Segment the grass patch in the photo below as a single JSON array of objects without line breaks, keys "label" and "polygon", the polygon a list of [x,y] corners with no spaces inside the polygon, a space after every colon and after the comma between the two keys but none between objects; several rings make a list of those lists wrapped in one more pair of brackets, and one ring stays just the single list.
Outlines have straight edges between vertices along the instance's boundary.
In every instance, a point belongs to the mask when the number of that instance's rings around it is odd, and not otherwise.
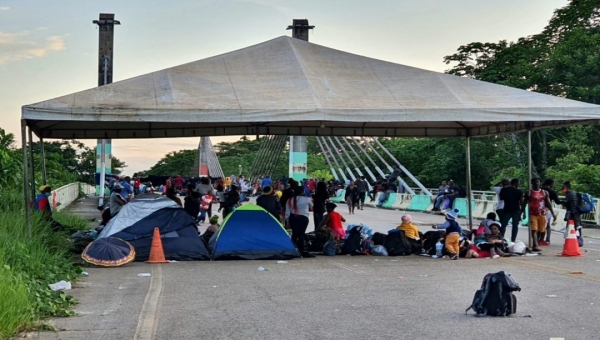
[{"label": "grass patch", "polygon": [[22,194],[17,191],[6,190],[0,193],[0,243],[0,339],[8,338],[24,328],[31,327],[41,319],[52,316],[68,316],[73,314],[69,307],[76,301],[64,292],[53,292],[47,285],[62,280],[74,282],[80,275],[83,269],[72,262],[73,255],[69,250],[71,245],[67,237],[74,231],[84,229],[88,222],[75,216],[64,213],[56,213],[55,219],[70,228],[60,233],[52,232],[47,223],[36,214],[32,218],[32,231],[33,237],[29,238],[22,199]]}]

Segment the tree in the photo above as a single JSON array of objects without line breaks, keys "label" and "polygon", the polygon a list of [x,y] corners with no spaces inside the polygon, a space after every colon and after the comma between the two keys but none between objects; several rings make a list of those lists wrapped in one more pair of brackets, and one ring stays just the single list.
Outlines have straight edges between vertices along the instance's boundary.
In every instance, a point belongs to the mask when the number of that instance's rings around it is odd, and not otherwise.
[{"label": "tree", "polygon": [[185,177],[193,176],[192,173],[194,162],[197,156],[197,150],[191,149],[188,150],[174,151],[167,154],[146,172],[147,175],[166,176],[174,176],[178,174]]}]

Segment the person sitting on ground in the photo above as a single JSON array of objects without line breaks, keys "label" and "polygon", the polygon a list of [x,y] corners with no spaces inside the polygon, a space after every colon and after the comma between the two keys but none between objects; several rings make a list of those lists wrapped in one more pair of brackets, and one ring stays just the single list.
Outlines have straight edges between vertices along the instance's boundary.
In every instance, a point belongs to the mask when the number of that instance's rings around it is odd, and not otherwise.
[{"label": "person sitting on ground", "polygon": [[342,215],[335,211],[334,211],[337,206],[335,203],[329,202],[325,204],[325,206],[327,213],[324,217],[323,221],[319,225],[317,229],[321,228],[326,227],[330,229],[335,239],[346,239],[346,232],[343,226],[342,222],[347,222]]},{"label": "person sitting on ground", "polygon": [[486,219],[482,220],[480,224],[479,223],[479,227],[475,233],[478,237],[481,234],[491,234],[490,228],[489,228],[491,224],[495,224],[499,222],[496,221],[497,217],[496,213],[492,212],[491,212],[487,214]]},{"label": "person sitting on ground", "polygon": [[127,204],[127,201],[121,194],[123,188],[121,184],[116,182],[113,186],[112,192],[109,199],[109,203],[111,218],[117,215],[120,210],[122,209],[125,204]]},{"label": "person sitting on ground", "polygon": [[271,186],[264,186],[262,193],[256,200],[256,204],[264,209],[272,215],[275,219],[279,221],[281,216],[282,208],[280,203],[277,198],[273,189]]},{"label": "person sitting on ground", "polygon": [[479,257],[479,253],[472,247],[472,242],[467,238],[462,238],[459,245],[460,248],[459,255],[460,258],[477,258]]},{"label": "person sitting on ground", "polygon": [[51,205],[48,197],[50,197],[52,192],[51,186],[47,185],[42,185],[39,189],[40,192],[35,199],[34,206],[34,210],[40,212],[45,220],[50,223],[52,230],[56,231],[60,231],[64,229],[63,225],[53,219],[52,214]]},{"label": "person sitting on ground", "polygon": [[500,233],[500,223],[494,222],[489,226],[490,232],[489,234],[479,234],[475,240],[475,244],[477,248],[483,251],[489,251],[491,258],[497,258],[503,256],[510,256],[506,242],[503,238]]},{"label": "person sitting on ground", "polygon": [[419,233],[419,229],[412,223],[412,216],[409,214],[407,214],[401,217],[402,223],[395,229],[403,231],[406,237],[410,243],[413,253],[417,254],[421,253],[423,247],[421,241]]},{"label": "person sitting on ground", "polygon": [[219,219],[218,215],[213,215],[209,220],[210,225],[209,225],[204,233],[201,237],[205,244],[208,245],[209,242],[211,238],[214,234],[218,232],[220,226],[218,223]]},{"label": "person sitting on ground", "polygon": [[172,200],[182,207],[183,207],[183,205],[181,201],[177,196],[175,189],[172,187],[168,187],[165,194],[166,197]]},{"label": "person sitting on ground", "polygon": [[457,260],[459,255],[460,249],[460,238],[462,231],[461,227],[456,220],[457,216],[458,218],[459,211],[458,209],[454,209],[445,213],[445,219],[446,219],[445,223],[439,226],[433,225],[433,229],[441,229],[445,230],[445,247],[449,254],[451,260]]}]

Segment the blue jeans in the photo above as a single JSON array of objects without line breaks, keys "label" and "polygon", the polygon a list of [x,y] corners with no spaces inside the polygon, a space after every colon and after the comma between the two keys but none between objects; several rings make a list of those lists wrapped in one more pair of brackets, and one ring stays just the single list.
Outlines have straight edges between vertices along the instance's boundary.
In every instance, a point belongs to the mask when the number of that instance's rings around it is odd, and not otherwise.
[{"label": "blue jeans", "polygon": [[521,217],[521,211],[506,211],[505,209],[500,217],[501,228],[500,229],[500,234],[504,237],[509,220],[513,219],[512,220],[511,242],[515,242],[518,234],[518,230],[519,224]]},{"label": "blue jeans", "polygon": [[206,218],[207,210],[201,209],[200,212],[200,214],[197,220],[200,221],[204,222]]},{"label": "blue jeans", "polygon": [[440,207],[444,200],[445,196],[438,196],[437,198],[436,196],[436,201],[434,207],[436,209],[440,209]]}]

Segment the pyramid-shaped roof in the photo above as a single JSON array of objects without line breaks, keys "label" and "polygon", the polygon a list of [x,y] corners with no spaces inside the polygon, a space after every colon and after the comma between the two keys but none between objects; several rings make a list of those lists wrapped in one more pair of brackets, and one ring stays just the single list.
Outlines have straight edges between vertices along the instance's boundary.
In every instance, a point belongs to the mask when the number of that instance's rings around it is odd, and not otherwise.
[{"label": "pyramid-shaped roof", "polygon": [[303,135],[440,136],[482,135],[521,131],[528,128],[550,127],[600,119],[600,106],[387,62],[345,52],[283,36],[259,44],[235,51],[34,104],[23,106],[22,117],[38,135],[48,138],[133,138],[271,134]]}]

